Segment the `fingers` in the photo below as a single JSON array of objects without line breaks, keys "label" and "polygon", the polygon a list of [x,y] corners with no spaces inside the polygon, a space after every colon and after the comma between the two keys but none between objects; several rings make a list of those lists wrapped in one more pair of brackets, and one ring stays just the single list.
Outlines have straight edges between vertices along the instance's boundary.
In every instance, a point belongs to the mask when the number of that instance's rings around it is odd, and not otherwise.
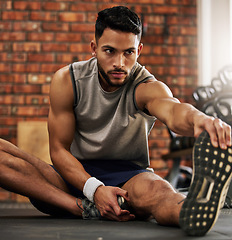
[{"label": "fingers", "polygon": [[117,199],[117,195],[123,196],[126,200],[130,200],[129,199],[127,191],[117,187],[104,186],[103,188],[103,186],[97,190],[95,194],[95,202],[96,206],[100,212],[101,216],[108,219],[118,221],[127,221],[131,220],[135,218],[136,217],[127,210],[122,210],[119,205]]},{"label": "fingers", "polygon": [[117,197],[120,196],[121,196],[127,201],[129,201],[128,193],[127,191],[117,187],[116,186],[115,191],[116,201],[113,201],[111,207],[112,205],[112,208],[117,216],[120,216],[123,212],[123,211],[120,207],[118,203]]},{"label": "fingers", "polygon": [[213,147],[219,147],[223,149],[227,149],[228,146],[231,146],[231,129],[230,125],[227,124],[221,120],[217,118],[211,118],[206,124],[205,130],[209,133]]},{"label": "fingers", "polygon": [[121,210],[121,211],[120,215],[116,215],[113,210],[113,212],[111,211],[106,211],[100,214],[104,217],[105,218],[106,218],[110,220],[119,221],[129,221],[134,219],[135,217],[135,215],[131,214],[129,211],[125,210]]}]

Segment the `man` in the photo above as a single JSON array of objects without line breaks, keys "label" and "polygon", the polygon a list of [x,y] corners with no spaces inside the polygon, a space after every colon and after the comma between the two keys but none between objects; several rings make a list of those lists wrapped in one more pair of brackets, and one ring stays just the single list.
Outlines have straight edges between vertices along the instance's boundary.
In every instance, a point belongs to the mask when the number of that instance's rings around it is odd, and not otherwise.
[{"label": "man", "polygon": [[[42,211],[50,214],[63,216],[69,214],[86,218],[100,217],[118,221],[128,221],[137,217],[145,219],[155,218],[159,224],[170,225],[180,225],[188,234],[197,235],[203,235],[212,227],[218,215],[218,211],[223,197],[219,194],[224,191],[231,176],[231,166],[228,162],[228,168],[221,166],[221,172],[225,173],[223,179],[216,178],[221,184],[220,190],[216,185],[211,178],[210,164],[203,169],[207,178],[203,179],[204,173],[195,169],[196,180],[186,200],[184,196],[173,189],[171,185],[147,169],[149,162],[147,138],[156,118],[160,120],[178,134],[199,136],[202,132],[195,148],[195,159],[198,165],[201,161],[211,163],[212,159],[206,159],[205,152],[210,154],[217,148],[219,157],[223,154],[224,158],[228,159],[231,143],[231,133],[230,126],[220,120],[207,116],[188,104],[183,104],[173,97],[167,86],[159,81],[137,62],[143,46],[140,42],[142,30],[141,22],[137,15],[125,7],[119,6],[101,11],[96,22],[95,40],[91,44],[93,58],[87,61],[72,64],[59,70],[54,76],[51,86],[50,98],[51,102],[48,121],[50,152],[54,166],[52,167],[3,140],[0,143],[0,181],[2,187],[29,197],[34,205]],[[207,209],[199,216],[202,206],[195,210],[199,202],[203,204],[215,204],[213,212],[208,214]],[[122,203],[118,202],[124,198],[128,204],[129,208],[124,208]],[[217,199],[212,200],[213,193],[220,191]],[[203,146],[207,146],[207,151],[200,151]],[[211,144],[208,136],[204,130],[208,132],[211,139]],[[185,224],[189,218],[194,219]],[[198,183],[199,178],[204,184]],[[201,230],[197,227],[201,224]]]}]

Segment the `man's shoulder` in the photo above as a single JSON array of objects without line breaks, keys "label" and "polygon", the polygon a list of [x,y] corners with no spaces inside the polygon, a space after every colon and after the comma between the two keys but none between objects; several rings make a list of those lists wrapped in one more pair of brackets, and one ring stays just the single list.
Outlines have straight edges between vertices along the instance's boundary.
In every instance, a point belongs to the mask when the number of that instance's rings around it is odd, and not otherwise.
[{"label": "man's shoulder", "polygon": [[145,66],[143,66],[137,62],[135,65],[134,70],[133,76],[136,83],[140,83],[145,81],[146,79],[155,80],[156,80],[155,76],[148,71]]},{"label": "man's shoulder", "polygon": [[91,58],[91,59],[84,61],[75,62],[71,64],[72,69],[74,74],[75,76],[75,74],[79,76],[79,78],[90,75],[91,74],[97,70],[97,59],[95,58]]}]

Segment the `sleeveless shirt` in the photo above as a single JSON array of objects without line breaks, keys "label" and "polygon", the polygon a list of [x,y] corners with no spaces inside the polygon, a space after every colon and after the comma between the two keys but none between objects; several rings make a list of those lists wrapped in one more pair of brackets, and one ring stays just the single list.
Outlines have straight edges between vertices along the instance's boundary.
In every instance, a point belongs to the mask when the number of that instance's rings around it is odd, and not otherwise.
[{"label": "sleeveless shirt", "polygon": [[121,160],[130,161],[144,168],[149,166],[148,136],[154,124],[156,118],[146,114],[138,108],[135,99],[135,89],[141,83],[151,78],[155,78],[147,70],[138,63],[134,66],[133,71],[127,83],[120,88],[113,92],[107,92],[103,90],[99,82],[97,60],[96,58],[91,58],[90,60],[77,62],[70,65],[70,73],[73,85],[74,95],[74,109],[76,124],[75,134],[70,151],[78,160],[108,160],[106,161]]}]

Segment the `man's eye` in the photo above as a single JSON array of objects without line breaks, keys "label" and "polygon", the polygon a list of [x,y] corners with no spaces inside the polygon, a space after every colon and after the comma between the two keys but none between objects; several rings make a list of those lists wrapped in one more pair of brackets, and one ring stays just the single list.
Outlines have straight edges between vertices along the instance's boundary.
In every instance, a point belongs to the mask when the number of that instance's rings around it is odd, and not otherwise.
[{"label": "man's eye", "polygon": [[105,52],[109,54],[114,52],[113,51],[112,49],[111,49],[106,49]]},{"label": "man's eye", "polygon": [[130,55],[134,53],[135,52],[131,50],[127,50],[125,53],[125,54]]}]

